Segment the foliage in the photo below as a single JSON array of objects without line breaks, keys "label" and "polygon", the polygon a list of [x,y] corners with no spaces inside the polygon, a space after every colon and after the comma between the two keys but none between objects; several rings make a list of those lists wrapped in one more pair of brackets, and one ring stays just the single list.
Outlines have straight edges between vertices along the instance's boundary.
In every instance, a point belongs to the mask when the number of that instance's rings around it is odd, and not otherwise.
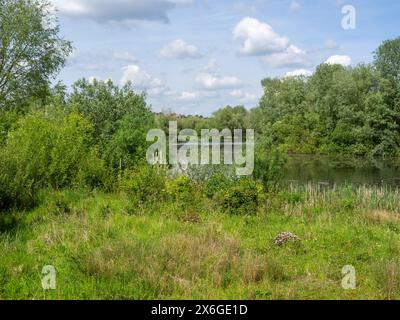
[{"label": "foliage", "polygon": [[259,206],[263,201],[265,196],[264,189],[263,185],[255,180],[250,178],[239,178],[237,182],[230,187],[226,189],[219,191],[215,197],[216,201],[221,207],[223,211],[229,214],[238,215],[246,215],[257,214]]},{"label": "foliage", "polygon": [[83,79],[76,82],[73,86],[73,91],[68,100],[68,108],[73,111],[76,111],[84,115],[92,124],[94,128],[94,136],[104,159],[108,165],[113,170],[121,170],[132,167],[137,161],[145,159],[145,151],[148,145],[146,141],[146,137],[148,130],[154,128],[154,117],[146,103],[144,94],[135,94],[132,87],[129,83],[121,88],[113,84],[112,81],[99,81],[95,80],[92,82]]},{"label": "foliage", "polygon": [[56,18],[50,13],[51,7],[50,3],[45,0],[0,0],[0,28],[1,32],[0,53],[0,109],[20,108],[29,98],[44,99],[49,93],[49,83],[64,64],[67,56],[71,53],[71,44],[60,37]]},{"label": "foliage", "polygon": [[211,199],[219,192],[222,190],[225,190],[230,187],[234,184],[234,181],[225,174],[226,173],[221,172],[217,172],[217,173],[213,175],[204,183],[203,188],[203,192],[205,196]]},{"label": "foliage", "polygon": [[388,156],[396,154],[400,147],[399,133],[398,112],[387,103],[386,81],[371,65],[362,65],[352,68],[345,68],[339,65],[330,65],[324,64],[319,66],[313,75],[307,78],[303,77],[292,77],[281,79],[267,79],[263,81],[264,89],[264,95],[260,102],[259,110],[253,111],[258,117],[251,117],[263,138],[268,139],[271,146],[278,146],[279,150],[286,153],[316,153],[361,155]]},{"label": "foliage", "polygon": [[226,129],[230,129],[232,133],[236,129],[243,129],[248,128],[247,117],[249,112],[242,106],[238,106],[234,107],[229,106],[220,109],[213,114],[213,117],[211,122],[213,127],[220,130]]},{"label": "foliage", "polygon": [[179,202],[185,203],[193,201],[193,196],[196,191],[196,187],[194,182],[189,178],[183,175],[179,175],[181,176],[174,177],[167,179],[166,184],[166,193],[170,199]]},{"label": "foliage", "polygon": [[277,150],[267,150],[262,148],[258,148],[255,152],[255,160],[253,176],[255,179],[263,183],[264,187],[267,189],[276,186],[283,177],[283,167],[286,162],[286,157],[282,153]]},{"label": "foliage", "polygon": [[124,172],[122,179],[120,183],[121,190],[128,194],[131,201],[135,204],[143,204],[147,202],[152,203],[159,201],[163,201],[165,197],[165,181],[166,177],[164,169],[159,167],[155,167],[144,165]]},{"label": "foliage", "polygon": [[29,207],[34,203],[36,194],[39,189],[48,187],[57,188],[72,187],[76,185],[94,187],[100,185],[105,177],[103,162],[98,158],[96,150],[91,146],[92,134],[92,128],[89,122],[77,114],[53,118],[42,113],[35,113],[21,119],[17,124],[15,130],[11,131],[5,145],[2,150],[0,160],[1,173],[0,178],[0,202],[1,208],[18,207]]}]

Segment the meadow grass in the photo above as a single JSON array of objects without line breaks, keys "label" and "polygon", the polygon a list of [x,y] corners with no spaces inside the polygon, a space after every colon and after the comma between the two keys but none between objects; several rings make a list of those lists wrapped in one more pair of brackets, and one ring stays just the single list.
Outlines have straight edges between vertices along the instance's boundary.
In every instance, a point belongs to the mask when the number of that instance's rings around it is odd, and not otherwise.
[{"label": "meadow grass", "polygon": [[[0,234],[0,299],[400,299],[400,206],[398,189],[370,187],[345,187],[325,188],[310,186],[290,187],[269,194],[258,212],[251,212],[247,215],[229,215],[221,212],[210,199],[196,199],[196,205],[174,201],[161,201],[139,206],[123,193],[108,194],[99,192],[72,191],[43,192],[41,206],[23,214],[25,218],[16,228]],[[46,265],[54,265],[57,271],[57,289],[45,291],[41,287],[42,269]],[[356,270],[357,289],[345,291],[341,285],[343,276],[341,272],[344,265],[353,265]],[[278,247],[274,243],[274,239],[281,231],[291,231],[302,240]]]}]

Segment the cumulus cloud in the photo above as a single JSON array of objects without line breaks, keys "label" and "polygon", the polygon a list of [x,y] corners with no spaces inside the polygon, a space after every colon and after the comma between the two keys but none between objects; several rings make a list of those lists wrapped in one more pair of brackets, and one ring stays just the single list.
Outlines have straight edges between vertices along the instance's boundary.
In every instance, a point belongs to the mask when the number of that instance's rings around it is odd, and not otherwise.
[{"label": "cumulus cloud", "polygon": [[338,64],[346,67],[351,65],[351,59],[349,56],[343,55],[334,55],[330,57],[324,62],[327,64],[333,65]]},{"label": "cumulus cloud", "polygon": [[235,39],[243,40],[243,44],[239,52],[241,55],[254,56],[262,56],[262,60],[266,62],[270,66],[276,68],[301,67],[310,66],[310,62],[305,51],[290,43],[288,38],[280,35],[273,30],[271,26],[254,18],[246,17],[236,26],[233,32]]},{"label": "cumulus cloud", "polygon": [[172,9],[178,4],[192,2],[189,0],[179,0],[175,1],[171,0],[67,0],[52,0],[54,4],[61,14],[73,18],[80,18],[92,20],[99,22],[124,22],[138,20],[144,20],[168,22],[168,11]]},{"label": "cumulus cloud", "polygon": [[123,85],[129,82],[131,82],[135,88],[145,91],[150,95],[159,95],[166,92],[167,88],[163,81],[155,77],[153,77],[144,70],[142,70],[138,65],[133,64],[123,67],[123,75],[120,82]]},{"label": "cumulus cloud", "polygon": [[183,39],[178,39],[171,42],[162,48],[160,55],[161,57],[171,59],[184,59],[197,58],[201,57],[201,55],[197,47],[187,44]]},{"label": "cumulus cloud", "polygon": [[271,26],[256,19],[250,17],[246,17],[238,23],[238,25],[234,28],[233,35],[236,40],[243,40],[243,45],[239,52],[240,54],[249,56],[254,55],[263,55],[275,52],[279,52],[285,50],[289,45],[289,38],[281,36],[274,31]]},{"label": "cumulus cloud", "polygon": [[305,66],[310,66],[310,62],[305,51],[291,44],[287,49],[281,52],[277,52],[263,57],[263,60],[269,65],[276,68],[298,67]]},{"label": "cumulus cloud", "polygon": [[312,75],[312,72],[308,70],[304,69],[299,69],[285,73],[285,77],[298,77],[305,76],[307,77]]},{"label": "cumulus cloud", "polygon": [[210,90],[227,89],[231,89],[236,88],[242,84],[241,80],[238,78],[234,76],[221,76],[221,75],[217,73],[213,73],[201,72],[196,78],[196,82],[199,84],[202,89]]}]

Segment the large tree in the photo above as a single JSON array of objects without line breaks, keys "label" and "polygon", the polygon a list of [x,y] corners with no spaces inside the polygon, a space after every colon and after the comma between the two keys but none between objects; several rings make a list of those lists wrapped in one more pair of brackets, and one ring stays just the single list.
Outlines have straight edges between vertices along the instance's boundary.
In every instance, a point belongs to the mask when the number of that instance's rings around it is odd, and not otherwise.
[{"label": "large tree", "polygon": [[51,5],[47,0],[0,0],[0,109],[15,107],[32,97],[37,98],[43,98],[48,91],[49,83],[64,64],[71,51],[71,44],[59,36],[59,27]]},{"label": "large tree", "polygon": [[397,39],[384,41],[380,47],[375,51],[375,64],[377,68],[381,73],[381,75],[390,80],[394,82],[400,87],[400,36]]}]

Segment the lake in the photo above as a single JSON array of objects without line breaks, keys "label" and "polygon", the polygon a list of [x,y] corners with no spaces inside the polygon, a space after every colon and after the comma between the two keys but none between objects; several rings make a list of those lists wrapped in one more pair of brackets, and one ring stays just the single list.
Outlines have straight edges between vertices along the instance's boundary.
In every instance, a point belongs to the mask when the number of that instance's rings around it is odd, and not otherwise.
[{"label": "lake", "polygon": [[337,184],[338,185],[348,184],[363,185],[380,185],[400,186],[400,159],[377,159],[355,158],[342,158],[326,156],[302,155],[290,155],[284,170],[284,183],[304,184],[309,183],[319,183],[329,185]]}]

